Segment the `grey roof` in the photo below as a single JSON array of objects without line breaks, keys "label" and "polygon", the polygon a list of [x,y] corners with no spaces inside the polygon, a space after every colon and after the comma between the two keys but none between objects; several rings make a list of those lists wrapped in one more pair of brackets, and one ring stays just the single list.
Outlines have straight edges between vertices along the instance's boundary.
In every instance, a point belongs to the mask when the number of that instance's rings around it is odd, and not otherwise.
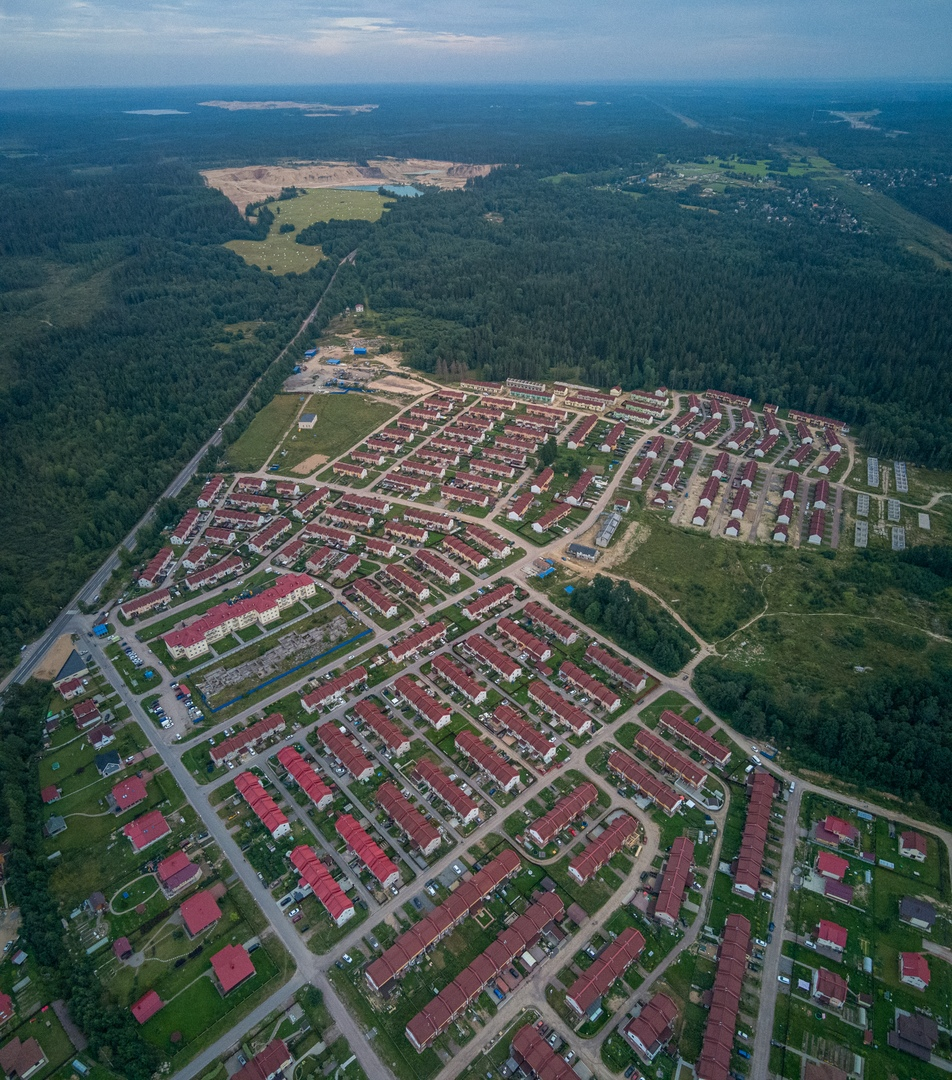
[{"label": "grey roof", "polygon": [[67,829],[67,825],[64,817],[60,816],[51,816],[45,827],[45,832],[48,837],[52,837],[57,835]]},{"label": "grey roof", "polygon": [[904,896],[900,902],[900,918],[904,921],[918,920],[932,926],[936,919],[936,909],[929,903],[914,897]]},{"label": "grey roof", "polygon": [[88,668],[81,658],[75,648],[70,654],[63,666],[57,674],[54,682],[77,676],[88,672]]},{"label": "grey roof", "polygon": [[95,765],[100,774],[105,776],[113,772],[118,771],[121,767],[121,759],[118,751],[106,751],[95,756]]},{"label": "grey roof", "polygon": [[594,548],[589,546],[573,543],[568,546],[568,553],[575,555],[580,555],[588,557],[595,557],[600,553]]}]

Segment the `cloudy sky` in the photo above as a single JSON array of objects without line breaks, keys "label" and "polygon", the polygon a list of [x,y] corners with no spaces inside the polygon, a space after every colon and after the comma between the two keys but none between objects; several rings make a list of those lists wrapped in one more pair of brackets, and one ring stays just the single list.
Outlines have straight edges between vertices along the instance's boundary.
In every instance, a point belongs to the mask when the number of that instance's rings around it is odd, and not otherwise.
[{"label": "cloudy sky", "polygon": [[824,79],[890,78],[945,81],[952,77],[952,2],[948,0],[412,0],[269,0],[0,0],[0,87],[22,87],[375,82],[579,82],[599,80]]}]

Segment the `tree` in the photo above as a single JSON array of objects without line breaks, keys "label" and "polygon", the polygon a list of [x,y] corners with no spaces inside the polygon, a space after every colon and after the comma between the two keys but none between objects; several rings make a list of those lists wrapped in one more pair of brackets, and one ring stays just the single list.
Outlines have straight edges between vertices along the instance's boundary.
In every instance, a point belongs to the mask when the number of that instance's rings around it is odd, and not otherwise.
[{"label": "tree", "polygon": [[543,444],[539,452],[540,461],[543,466],[552,466],[558,457],[559,450],[556,438],[551,435]]}]

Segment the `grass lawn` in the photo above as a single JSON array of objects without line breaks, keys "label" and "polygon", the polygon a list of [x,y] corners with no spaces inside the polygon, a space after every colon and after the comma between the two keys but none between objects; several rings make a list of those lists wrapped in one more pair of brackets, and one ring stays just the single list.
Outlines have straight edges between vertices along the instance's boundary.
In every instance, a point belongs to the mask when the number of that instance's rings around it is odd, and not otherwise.
[{"label": "grass lawn", "polygon": [[321,454],[333,459],[360,443],[366,436],[398,412],[398,407],[375,396],[356,393],[342,394],[314,394],[302,411],[316,414],[318,419],[315,427],[308,431],[296,431],[291,433],[281,446],[273,462],[281,464],[280,472],[285,473],[313,454]]},{"label": "grass lawn", "polygon": [[295,419],[301,406],[300,395],[278,394],[258,412],[247,429],[242,434],[227,450],[227,459],[237,471],[255,470],[262,467],[270,454]]},{"label": "grass lawn", "polygon": [[[361,191],[330,189],[311,189],[293,199],[274,201],[267,206],[275,216],[267,238],[262,241],[237,240],[228,242],[225,246],[236,252],[246,262],[277,274],[293,272],[302,273],[317,265],[324,257],[319,245],[297,244],[296,232],[319,221],[340,220],[361,220],[376,221],[394,200],[383,198],[374,190]],[[294,231],[281,233],[279,228],[284,224],[294,224]]]}]

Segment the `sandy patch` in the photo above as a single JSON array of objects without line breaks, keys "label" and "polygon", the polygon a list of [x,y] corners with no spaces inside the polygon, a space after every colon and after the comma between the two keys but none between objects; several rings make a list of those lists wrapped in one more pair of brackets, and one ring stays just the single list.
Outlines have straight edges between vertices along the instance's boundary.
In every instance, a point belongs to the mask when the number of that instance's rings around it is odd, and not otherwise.
[{"label": "sandy patch", "polygon": [[329,460],[328,456],[320,454],[313,454],[292,468],[290,471],[298,475],[306,475],[312,472]]},{"label": "sandy patch", "polygon": [[386,391],[395,394],[410,395],[428,394],[432,390],[430,386],[412,379],[394,375],[388,375],[369,383],[370,388]]},{"label": "sandy patch", "polygon": [[495,166],[488,164],[476,164],[420,159],[383,158],[369,161],[363,167],[350,162],[332,161],[301,162],[285,165],[250,165],[244,167],[202,171],[208,185],[222,191],[242,212],[248,203],[260,201],[269,196],[277,197],[283,187],[334,188],[349,185],[371,185],[367,190],[375,190],[374,184],[412,185],[416,183],[448,190],[462,189],[470,178],[487,175]]},{"label": "sandy patch", "polygon": [[49,649],[33,672],[33,677],[40,681],[51,681],[59,672],[69,657],[74,647],[71,635],[67,633],[60,636]]}]

